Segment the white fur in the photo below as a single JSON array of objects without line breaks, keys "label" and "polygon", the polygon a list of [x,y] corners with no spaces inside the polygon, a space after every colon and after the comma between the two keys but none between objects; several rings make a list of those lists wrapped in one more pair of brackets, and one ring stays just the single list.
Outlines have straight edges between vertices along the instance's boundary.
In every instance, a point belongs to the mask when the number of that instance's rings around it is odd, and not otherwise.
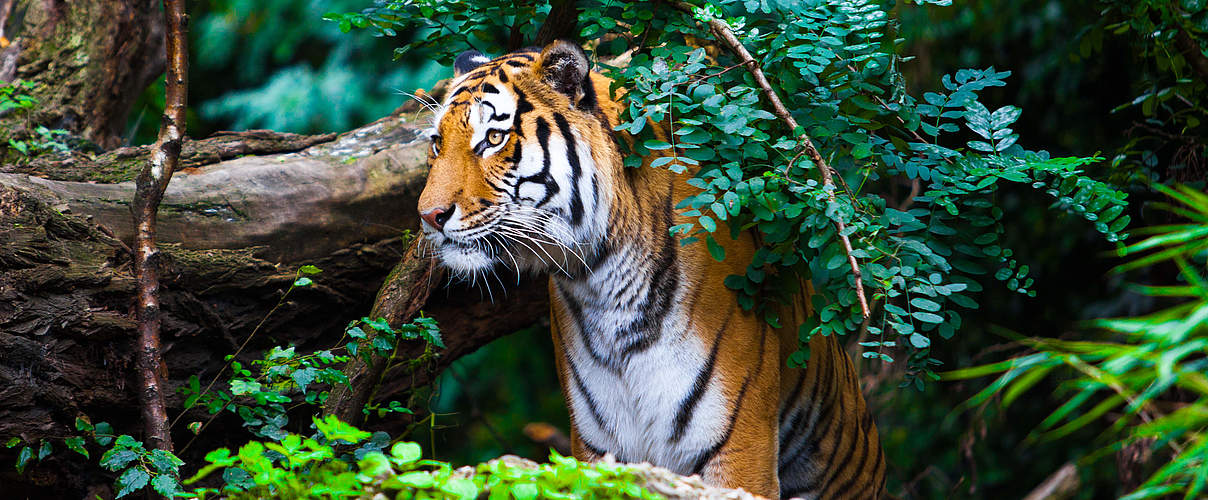
[{"label": "white fur", "polygon": [[588,332],[580,332],[575,324],[562,325],[568,356],[579,373],[583,384],[607,425],[601,429],[592,417],[587,403],[588,395],[581,393],[570,380],[567,384],[576,427],[586,442],[611,452],[626,461],[650,461],[682,474],[690,473],[696,458],[715,445],[726,430],[728,417],[720,384],[716,382],[717,368],[679,440],[672,443],[676,417],[684,401],[689,397],[702,367],[707,363],[709,348],[698,335],[689,335],[685,308],[681,306],[683,289],[677,290],[672,309],[660,326],[661,334],[658,341],[646,350],[631,354],[618,371],[596,361],[589,349],[595,347],[597,355],[619,359],[625,343],[618,336],[618,330],[632,321],[640,312],[635,308],[642,303],[652,284],[643,279],[628,281],[617,277],[633,273],[643,274],[646,269],[630,269],[633,263],[648,260],[637,248],[621,248],[590,276],[574,280],[555,278],[558,291],[574,296],[582,304]]}]

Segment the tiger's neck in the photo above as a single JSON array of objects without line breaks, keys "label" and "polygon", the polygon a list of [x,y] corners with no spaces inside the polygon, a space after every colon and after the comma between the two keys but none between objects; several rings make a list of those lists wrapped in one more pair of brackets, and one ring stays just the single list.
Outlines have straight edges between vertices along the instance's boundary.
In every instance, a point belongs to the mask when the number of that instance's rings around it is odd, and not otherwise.
[{"label": "tiger's neck", "polygon": [[658,318],[665,318],[675,306],[683,280],[678,241],[668,233],[674,216],[670,172],[643,167],[638,169],[625,169],[612,204],[614,208],[609,215],[606,236],[597,243],[585,262],[586,266],[581,272],[570,274],[555,274],[553,278],[555,300],[563,302],[576,322],[575,329],[593,360],[616,371],[620,369],[620,360],[650,347],[660,340],[664,329]]}]

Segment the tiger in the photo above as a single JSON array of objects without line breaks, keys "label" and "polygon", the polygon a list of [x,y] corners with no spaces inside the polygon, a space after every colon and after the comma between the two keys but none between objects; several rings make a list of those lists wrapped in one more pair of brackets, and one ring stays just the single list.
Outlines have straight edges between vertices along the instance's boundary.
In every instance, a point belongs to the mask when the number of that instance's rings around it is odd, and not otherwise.
[{"label": "tiger", "polygon": [[[772,498],[878,499],[884,491],[885,462],[875,423],[861,393],[854,365],[834,336],[815,336],[809,343],[811,356],[805,368],[788,368],[786,357],[799,347],[795,327],[774,328],[741,306],[722,282],[730,274],[743,274],[757,247],[753,235],[741,230],[735,239],[723,230],[714,233],[728,256],[720,262],[711,257],[703,244],[682,244],[669,228],[690,221],[674,208],[679,200],[699,192],[685,181],[694,174],[650,165],[663,152],[652,152],[640,168],[626,167],[620,143],[634,138],[614,132],[623,109],[623,88],[611,93],[611,80],[594,70],[583,48],[562,40],[542,48],[523,49],[491,60],[476,50],[463,53],[454,61],[454,75],[429,129],[428,178],[418,202],[423,236],[436,259],[454,275],[477,280],[501,271],[549,274],[550,320],[558,375],[571,420],[572,454],[582,461],[597,461],[609,453],[620,462],[648,462],[682,475],[699,474],[706,483]],[[802,298],[783,317],[785,325],[801,324],[811,312]],[[669,124],[654,124],[656,136],[667,140]]]}]

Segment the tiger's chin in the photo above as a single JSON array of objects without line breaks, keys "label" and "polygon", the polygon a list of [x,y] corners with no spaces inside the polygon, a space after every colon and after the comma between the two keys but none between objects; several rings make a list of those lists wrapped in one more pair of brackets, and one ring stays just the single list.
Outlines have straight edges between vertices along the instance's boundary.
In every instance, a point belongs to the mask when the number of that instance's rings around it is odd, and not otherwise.
[{"label": "tiger's chin", "polygon": [[498,264],[497,258],[482,249],[447,243],[435,246],[435,254],[440,264],[447,268],[456,275],[470,277],[487,274],[496,268]]}]

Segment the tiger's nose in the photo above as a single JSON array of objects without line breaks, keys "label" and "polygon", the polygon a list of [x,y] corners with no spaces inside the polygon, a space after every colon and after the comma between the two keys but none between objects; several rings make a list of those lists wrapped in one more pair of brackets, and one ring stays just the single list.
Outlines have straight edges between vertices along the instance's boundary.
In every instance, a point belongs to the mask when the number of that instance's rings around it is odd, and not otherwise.
[{"label": "tiger's nose", "polygon": [[450,205],[449,207],[441,208],[435,208],[421,214],[421,219],[438,231],[442,231],[444,225],[452,216],[455,210],[455,205]]}]

